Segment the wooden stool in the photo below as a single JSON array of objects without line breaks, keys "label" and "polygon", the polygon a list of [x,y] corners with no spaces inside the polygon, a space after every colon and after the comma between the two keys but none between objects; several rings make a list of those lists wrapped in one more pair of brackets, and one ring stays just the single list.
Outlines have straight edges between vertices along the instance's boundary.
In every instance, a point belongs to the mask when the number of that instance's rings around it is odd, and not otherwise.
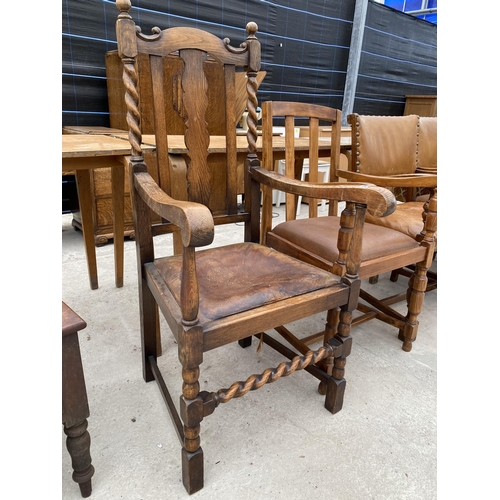
[{"label": "wooden stool", "polygon": [[62,301],[62,422],[64,426],[64,431],[67,436],[66,445],[72,460],[73,473],[72,479],[79,484],[82,497],[90,497],[92,490],[91,479],[94,474],[94,468],[91,463],[90,448],[90,436],[87,430],[87,418],[90,414],[87,397],[85,382],[78,338],[78,331],[82,330],[87,326],[85,321]]}]

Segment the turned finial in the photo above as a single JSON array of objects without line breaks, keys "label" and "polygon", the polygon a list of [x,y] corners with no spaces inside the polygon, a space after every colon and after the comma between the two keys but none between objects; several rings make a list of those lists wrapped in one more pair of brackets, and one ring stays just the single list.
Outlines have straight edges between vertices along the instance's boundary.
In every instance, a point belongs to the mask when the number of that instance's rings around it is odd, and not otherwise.
[{"label": "turned finial", "polygon": [[258,25],[254,22],[249,22],[246,27],[246,30],[249,36],[251,37],[255,37],[255,35],[258,30]]},{"label": "turned finial", "polygon": [[131,8],[131,4],[130,0],[116,0],[116,6],[118,10],[122,13],[124,12],[128,13],[128,12]]}]

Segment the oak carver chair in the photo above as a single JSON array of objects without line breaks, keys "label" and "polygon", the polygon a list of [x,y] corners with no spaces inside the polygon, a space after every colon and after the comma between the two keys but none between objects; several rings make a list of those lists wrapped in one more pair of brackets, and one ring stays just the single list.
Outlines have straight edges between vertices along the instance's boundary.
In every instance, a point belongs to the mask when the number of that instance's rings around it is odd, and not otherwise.
[{"label": "oak carver chair", "polygon": [[[367,214],[365,221],[402,232],[420,242],[425,236],[424,226],[428,211],[431,197],[437,204],[437,117],[420,117],[416,115],[400,116],[376,116],[353,114],[347,117],[351,126],[352,140],[352,153],[355,160],[351,163],[349,172],[339,172],[339,177],[358,182],[372,182],[377,185],[387,187],[395,192],[400,191],[401,200],[392,214],[384,218],[377,218]],[[411,277],[415,270],[415,263],[391,272],[391,281],[396,281],[399,275]],[[437,274],[428,269],[426,291],[437,289]],[[434,259],[437,251],[437,231],[434,235],[435,242]]]},{"label": "oak carver chair", "polygon": [[[403,341],[402,350],[410,351],[418,330],[418,316],[421,312],[427,281],[427,270],[431,264],[434,252],[437,217],[437,198],[431,195],[422,238],[418,240],[397,230],[369,223],[365,223],[362,240],[362,251],[359,277],[363,280],[413,264],[417,263],[406,293],[378,299],[363,286],[360,290],[360,300],[356,308],[360,314],[352,319],[351,327],[376,318],[398,329],[398,338]],[[340,258],[334,243],[337,237],[340,220],[336,215],[336,205],[330,202],[328,216],[317,218],[314,203],[309,206],[309,218],[295,220],[295,208],[293,204],[287,209],[285,222],[279,223],[271,230],[271,221],[263,218],[263,236],[267,245],[281,252],[326,270]],[[310,136],[318,142],[317,135],[318,119],[325,119],[328,113],[333,114],[335,110],[323,110],[319,107],[296,103],[264,102],[262,106],[263,114],[263,167],[270,168],[269,156],[272,145],[272,118],[278,115],[285,116],[285,127],[293,128],[295,118],[309,116]],[[375,175],[351,176],[351,172],[337,169],[332,175],[334,184],[341,174],[354,182],[371,182],[378,179]],[[297,175],[293,168],[295,161],[293,145],[293,134],[284,132],[290,139],[287,161],[291,166],[287,170],[287,175]],[[418,184],[408,185],[434,185],[436,176],[420,174]],[[406,298],[408,306],[406,315],[400,313],[390,306]],[[384,177],[385,186],[398,185],[399,175],[395,172],[390,176]],[[317,341],[323,334],[319,333],[300,340],[301,344],[309,345]],[[403,117],[408,131],[415,127],[419,117]],[[411,144],[416,145],[416,132],[415,138],[402,145],[407,157],[411,158]],[[338,161],[338,143],[332,144],[332,168]],[[390,141],[377,143],[379,147],[396,149]],[[375,152],[368,160],[375,161],[378,156]],[[353,158],[358,158],[357,149],[353,147]],[[291,332],[287,332],[290,338],[295,338]],[[412,176],[403,174],[403,179]],[[331,321],[333,325],[334,319],[332,311]]]},{"label": "oak carver chair", "polygon": [[[151,35],[142,34],[129,13],[132,4],[127,0],[117,0],[118,16],[116,27],[119,54],[122,60],[131,148],[130,181],[137,254],[143,377],[148,382],[156,379],[182,446],[182,480],[189,495],[200,490],[204,483],[203,453],[200,438],[200,423],[220,405],[304,368],[324,385],[325,408],[334,413],[341,409],[345,387],[344,366],[352,344],[349,335],[351,314],[357,303],[360,242],[366,209],[383,217],[395,209],[395,199],[388,190],[370,185],[325,187],[291,180],[261,168],[257,153],[257,73],[260,68],[260,44],[256,36],[257,24],[247,23],[247,40],[238,47],[207,32],[192,28],[174,27],[162,30],[154,27]],[[337,275],[302,262],[260,244],[260,184],[296,194],[348,201],[349,209],[342,215],[338,243],[342,261],[336,264],[342,271]],[[205,352],[238,341],[246,347],[254,334],[289,360],[241,382],[235,382],[228,388],[211,392],[200,390],[200,366]],[[139,99],[136,56],[147,53],[150,60],[158,160],[168,163],[172,176],[163,191],[148,172],[142,153]],[[207,84],[203,66],[208,57],[224,67],[225,88],[220,97],[220,105],[225,107],[225,169],[222,173],[209,170],[210,141],[205,112],[207,105]],[[329,324],[325,326],[325,342],[319,349],[297,354],[265,332],[290,321],[311,316],[331,309],[340,310],[338,333],[334,335]],[[168,153],[169,136],[164,133],[164,84],[161,58],[177,52],[183,63],[183,71],[173,78],[175,106],[185,121],[185,165]],[[236,68],[245,70],[247,81],[248,132],[246,138],[245,194],[243,210],[238,207],[236,186],[237,144],[234,82]],[[158,307],[176,341],[182,372],[182,393],[177,410],[157,362],[160,344],[157,335]],[[244,242],[198,250],[213,243],[215,224],[244,223]],[[161,215],[162,235],[168,227],[181,244],[174,248],[174,255],[155,256],[153,214]],[[222,181],[224,207],[216,197]],[[227,366],[231,370],[231,360],[221,359]]]}]

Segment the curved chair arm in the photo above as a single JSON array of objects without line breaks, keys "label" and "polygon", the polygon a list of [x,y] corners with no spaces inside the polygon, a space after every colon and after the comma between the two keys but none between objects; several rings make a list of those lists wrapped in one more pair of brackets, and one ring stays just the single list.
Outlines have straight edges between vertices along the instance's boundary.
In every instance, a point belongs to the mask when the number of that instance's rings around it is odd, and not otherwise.
[{"label": "curved chair arm", "polygon": [[157,214],[179,227],[183,245],[186,247],[190,246],[195,247],[208,245],[213,242],[214,234],[214,224],[212,215],[209,209],[205,206],[198,203],[186,201],[179,201],[167,195],[158,185],[149,173],[142,171],[134,173],[134,184],[138,193],[148,206]]},{"label": "curved chair arm", "polygon": [[422,173],[404,174],[388,176],[377,176],[337,169],[335,173],[338,177],[346,179],[350,182],[368,182],[380,186],[389,187],[437,187],[437,175],[430,173]]},{"label": "curved chair arm", "polygon": [[305,197],[351,202],[366,204],[368,210],[373,216],[382,217],[389,215],[396,209],[396,201],[394,195],[388,190],[373,184],[361,183],[313,183],[289,178],[281,174],[259,167],[253,167],[250,171],[254,179],[260,183],[271,188]]}]

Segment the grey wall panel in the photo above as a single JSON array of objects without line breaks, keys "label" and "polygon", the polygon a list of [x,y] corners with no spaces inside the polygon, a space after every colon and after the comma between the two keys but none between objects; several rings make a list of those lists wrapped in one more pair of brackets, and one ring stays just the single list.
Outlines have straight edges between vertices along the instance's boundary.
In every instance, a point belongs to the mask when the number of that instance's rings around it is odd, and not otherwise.
[{"label": "grey wall panel", "polygon": [[428,22],[402,13],[373,2],[369,2],[367,13],[354,107],[354,112],[362,114],[387,115],[402,115],[404,110],[405,95],[437,95],[437,26]]},{"label": "grey wall panel", "polygon": [[[133,0],[132,16],[146,34],[154,27],[192,26],[207,30],[220,37],[229,37],[235,46],[244,40],[246,22],[255,21],[259,27],[258,36],[262,44],[262,68],[268,72],[259,92],[259,100],[286,100],[312,102],[341,109],[346,75],[355,2],[351,0]],[[354,111],[367,114],[402,114],[405,94],[436,94],[436,25],[415,19],[370,1]],[[109,125],[105,71],[105,52],[116,49],[115,24],[118,12],[113,0],[62,0],[62,125]]]}]

